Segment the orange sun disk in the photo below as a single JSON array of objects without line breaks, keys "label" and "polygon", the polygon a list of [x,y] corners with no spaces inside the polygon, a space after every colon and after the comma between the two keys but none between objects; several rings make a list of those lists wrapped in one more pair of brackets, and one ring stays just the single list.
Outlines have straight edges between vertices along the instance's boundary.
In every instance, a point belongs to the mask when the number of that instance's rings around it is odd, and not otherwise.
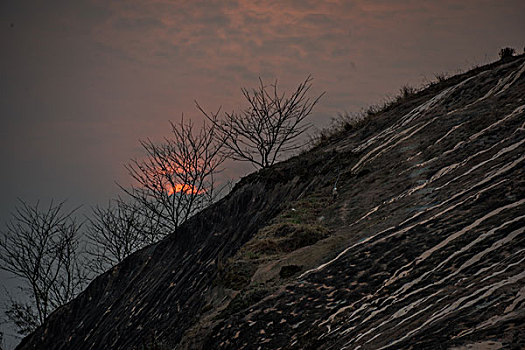
[{"label": "orange sun disk", "polygon": [[173,195],[174,193],[178,193],[182,192],[186,194],[201,194],[205,192],[205,190],[197,190],[194,186],[182,184],[176,184],[175,186],[167,185],[166,186],[166,191],[169,195]]}]

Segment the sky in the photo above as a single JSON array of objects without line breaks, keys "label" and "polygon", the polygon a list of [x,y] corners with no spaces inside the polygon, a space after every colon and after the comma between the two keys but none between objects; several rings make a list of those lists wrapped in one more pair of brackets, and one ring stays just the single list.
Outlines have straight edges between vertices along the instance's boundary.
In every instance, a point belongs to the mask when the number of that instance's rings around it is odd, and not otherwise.
[{"label": "sky", "polygon": [[507,0],[437,1],[412,0],[391,1],[169,1],[165,0],[97,1],[4,1],[0,4],[0,117],[0,157],[4,164],[0,173],[0,215],[4,221],[19,197],[28,200],[66,199],[74,205],[104,203],[119,192],[115,182],[126,183],[130,180],[122,164],[142,155],[138,140],[149,138],[160,141],[170,133],[169,120],[178,120],[182,114],[198,123],[203,119],[194,104],[195,99],[207,110],[231,110],[243,106],[241,87],[256,87],[259,77],[268,82],[277,79],[283,90],[290,89],[310,74],[314,78],[312,95],[327,91],[310,119],[318,127],[326,126],[340,111],[355,112],[395,94],[405,84],[420,86],[439,73],[452,73],[494,60],[500,47],[513,46],[521,53],[525,42],[524,2]]},{"label": "sky", "polygon": [[[101,0],[49,1],[1,0],[0,5],[0,132],[0,225],[6,220],[20,197],[29,202],[67,199],[71,206],[104,204],[120,192],[114,182],[127,184],[129,179],[123,165],[131,159],[142,155],[138,140],[159,140],[170,135],[169,120],[176,121],[183,115],[201,124],[203,117],[195,108],[195,99],[206,109],[230,111],[244,106],[240,88],[257,87],[259,77],[268,82],[277,79],[283,90],[291,89],[309,75],[313,77],[312,95],[325,92],[310,120],[318,129],[327,126],[332,118],[344,111],[354,113],[396,94],[403,85],[422,86],[441,73],[451,74],[496,60],[500,47],[511,46],[521,53],[525,44],[525,2],[521,0],[379,0],[199,1],[138,0],[116,1]],[[224,173],[233,178],[244,175],[250,168],[232,165]]]}]

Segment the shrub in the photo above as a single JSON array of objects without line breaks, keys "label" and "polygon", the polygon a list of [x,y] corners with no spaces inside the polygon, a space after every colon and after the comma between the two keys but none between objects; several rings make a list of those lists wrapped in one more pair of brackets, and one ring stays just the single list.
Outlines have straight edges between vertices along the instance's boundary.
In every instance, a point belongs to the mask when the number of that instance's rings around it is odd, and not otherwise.
[{"label": "shrub", "polygon": [[438,83],[445,81],[448,77],[446,73],[437,73],[436,75],[435,73],[435,78]]},{"label": "shrub", "polygon": [[236,261],[230,260],[222,273],[221,272],[220,281],[224,287],[236,290],[241,290],[250,284],[251,278],[255,272],[257,268],[257,264],[249,261]]},{"label": "shrub", "polygon": [[515,49],[510,47],[504,47],[506,48],[502,48],[499,53],[500,59],[506,59],[514,56],[515,53]]},{"label": "shrub", "polygon": [[302,224],[284,223],[280,223],[269,226],[265,230],[266,238],[257,240],[248,244],[247,247],[248,251],[261,255],[270,255],[282,253],[288,253],[303,247],[314,244],[321,239],[325,238],[329,235],[329,231],[322,226],[318,225]]}]

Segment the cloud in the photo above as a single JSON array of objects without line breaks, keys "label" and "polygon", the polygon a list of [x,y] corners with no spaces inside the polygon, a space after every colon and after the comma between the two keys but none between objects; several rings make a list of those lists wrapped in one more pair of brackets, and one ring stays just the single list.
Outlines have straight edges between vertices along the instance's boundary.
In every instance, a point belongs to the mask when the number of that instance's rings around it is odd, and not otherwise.
[{"label": "cloud", "polygon": [[117,30],[125,30],[142,31],[154,28],[162,28],[163,24],[160,20],[154,17],[143,17],[129,18],[121,17],[116,20],[113,24]]}]

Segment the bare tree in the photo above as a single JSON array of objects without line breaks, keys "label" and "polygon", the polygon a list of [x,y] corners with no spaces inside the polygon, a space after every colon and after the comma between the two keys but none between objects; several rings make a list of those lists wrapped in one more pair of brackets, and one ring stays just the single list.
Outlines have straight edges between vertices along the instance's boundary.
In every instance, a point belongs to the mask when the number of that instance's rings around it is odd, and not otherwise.
[{"label": "bare tree", "polygon": [[120,262],[126,257],[135,251],[149,244],[156,242],[163,236],[157,216],[136,202],[128,203],[119,198],[111,201],[106,208],[97,206],[93,210],[92,217],[88,219],[89,223],[87,227],[87,236],[89,243],[88,253],[91,257],[91,265],[93,270],[98,273],[101,273]]},{"label": "bare tree", "polygon": [[218,194],[215,182],[215,176],[226,157],[221,151],[222,143],[217,141],[216,133],[217,129],[214,124],[210,125],[204,124],[198,132],[194,132],[194,125],[191,121],[185,122],[183,118],[178,124],[171,123],[172,129],[172,138],[166,138],[162,144],[156,144],[149,140],[140,143],[147,154],[144,160],[132,160],[126,167],[129,173],[137,184],[130,189],[120,187],[147,211],[143,214],[157,221],[161,227],[161,231],[166,234],[177,230],[178,226],[198,211],[205,207],[215,200]]},{"label": "bare tree", "polygon": [[27,334],[43,323],[47,316],[55,309],[73,299],[83,288],[89,279],[82,265],[82,257],[78,235],[81,224],[77,223],[73,216],[74,211],[64,211],[64,201],[55,205],[52,201],[49,206],[40,211],[38,201],[34,206],[20,200],[20,204],[15,210],[0,240],[0,268],[20,278],[23,283],[21,290],[28,297],[28,301],[19,301],[11,299],[6,315],[8,319],[16,325],[20,334]]},{"label": "bare tree", "polygon": [[274,164],[282,154],[299,148],[303,145],[298,143],[298,138],[309,128],[309,124],[304,123],[305,119],[311,114],[312,110],[324,93],[315,98],[307,97],[313,79],[309,75],[287,98],[286,94],[278,92],[277,82],[269,86],[265,86],[261,78],[259,87],[251,91],[245,88],[242,89],[243,95],[248,102],[248,107],[240,113],[225,113],[224,119],[219,119],[218,112],[214,114],[206,112],[197,102],[197,107],[216,128],[219,139],[224,143],[228,156],[236,160],[248,161],[258,167],[264,168]]}]

